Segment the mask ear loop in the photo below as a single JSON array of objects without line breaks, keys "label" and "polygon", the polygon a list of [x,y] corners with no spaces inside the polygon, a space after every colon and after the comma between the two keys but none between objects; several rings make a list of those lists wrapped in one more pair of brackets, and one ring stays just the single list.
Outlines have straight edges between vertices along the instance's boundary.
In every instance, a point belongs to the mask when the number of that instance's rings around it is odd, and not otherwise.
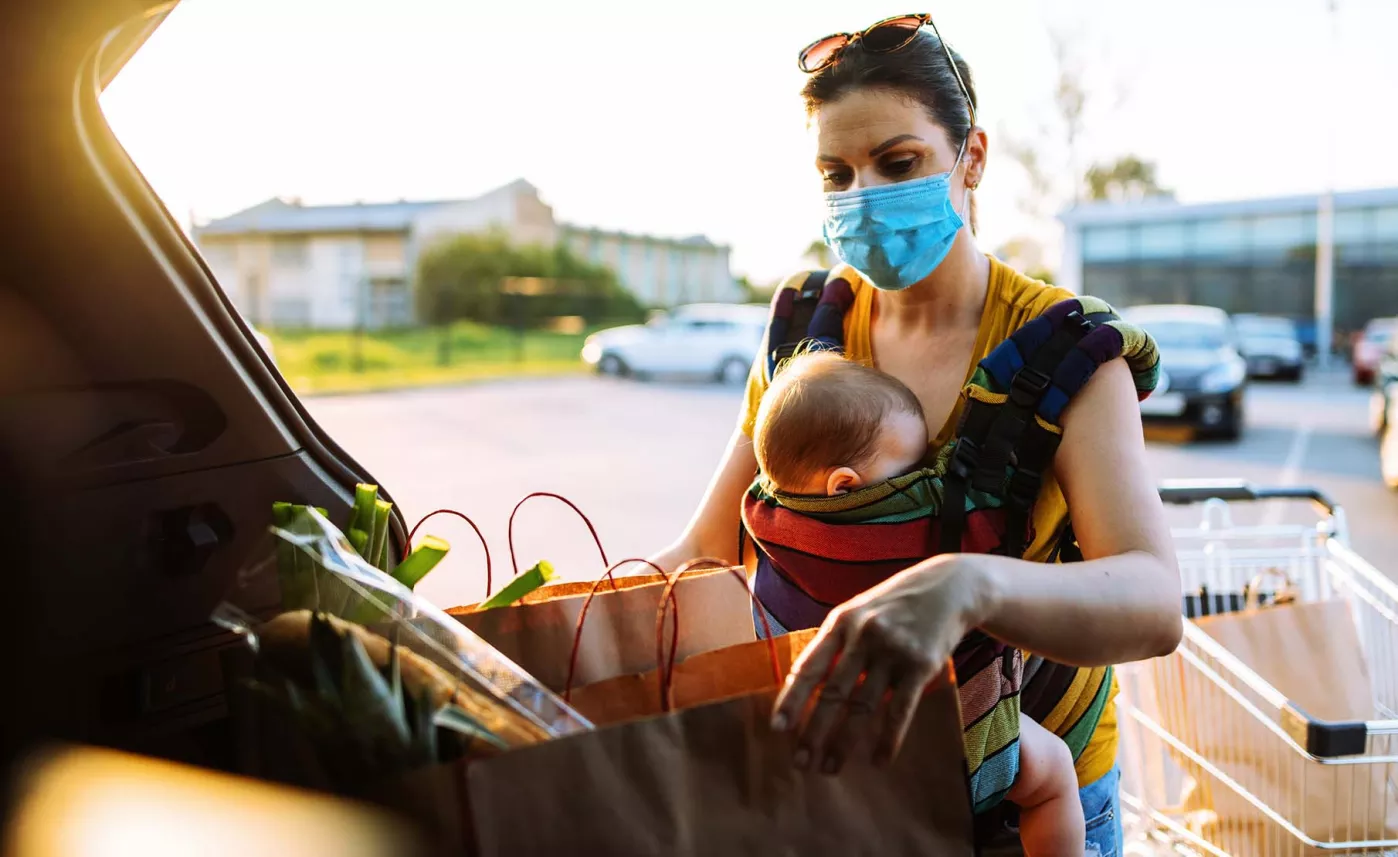
[{"label": "mask ear loop", "polygon": [[[963,175],[963,205],[957,213],[964,224],[970,224],[970,197],[973,189],[965,180]],[[969,140],[970,130],[963,139],[957,158],[949,175],[954,176],[955,171],[962,163]]]}]

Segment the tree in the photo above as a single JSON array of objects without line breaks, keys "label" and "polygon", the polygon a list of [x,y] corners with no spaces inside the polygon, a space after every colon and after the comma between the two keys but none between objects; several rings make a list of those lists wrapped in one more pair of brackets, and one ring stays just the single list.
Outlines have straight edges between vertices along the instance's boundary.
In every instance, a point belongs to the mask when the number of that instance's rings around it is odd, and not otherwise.
[{"label": "tree", "polygon": [[[546,246],[537,244],[513,245],[502,231],[458,234],[430,246],[420,257],[417,266],[417,293],[420,318],[429,324],[446,325],[463,318],[486,324],[519,323],[534,325],[544,319],[561,315],[580,315],[590,321],[640,318],[643,311],[633,296],[627,292],[610,269],[581,260],[564,245]],[[528,290],[506,288],[521,280],[533,281]]]},{"label": "tree", "polygon": [[1173,193],[1159,185],[1156,176],[1156,166],[1133,155],[1125,155],[1110,163],[1095,165],[1087,170],[1084,181],[1088,199],[1096,201],[1128,202],[1153,197],[1172,197]]}]

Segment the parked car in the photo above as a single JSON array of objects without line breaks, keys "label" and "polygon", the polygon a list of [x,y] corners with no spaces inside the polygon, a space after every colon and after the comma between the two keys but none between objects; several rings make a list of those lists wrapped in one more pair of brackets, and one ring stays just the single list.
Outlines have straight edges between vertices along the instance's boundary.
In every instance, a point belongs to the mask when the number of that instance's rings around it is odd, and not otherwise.
[{"label": "parked car", "polygon": [[1299,382],[1306,371],[1306,355],[1294,322],[1287,317],[1256,315],[1252,312],[1233,316],[1233,326],[1239,340],[1239,349],[1246,360],[1248,377],[1272,377]]},{"label": "parked car", "polygon": [[1244,426],[1244,398],[1247,376],[1247,362],[1238,349],[1238,337],[1229,316],[1218,308],[1187,305],[1152,305],[1133,308],[1121,313],[1125,319],[1146,329],[1156,340],[1161,350],[1162,374],[1156,391],[1141,403],[1142,416],[1147,422],[1189,426],[1202,436],[1213,436],[1231,440],[1240,437]]},{"label": "parked car", "polygon": [[1240,350],[1246,361],[1249,377],[1258,378],[1279,378],[1298,382],[1303,378],[1305,357],[1295,322],[1288,318],[1255,314],[1239,314],[1232,317],[1239,340]]},{"label": "parked car", "polygon": [[1362,386],[1366,386],[1374,383],[1378,367],[1388,349],[1398,319],[1390,318],[1380,318],[1369,321],[1362,332],[1356,338],[1352,354],[1352,369],[1354,384]]},{"label": "parked car", "polygon": [[766,305],[693,304],[679,307],[668,313],[658,313],[643,325],[630,325],[601,331],[587,338],[582,349],[582,359],[602,374],[616,376],[648,376],[664,374],[708,376],[722,383],[738,384],[744,381],[762,343],[768,314]]},{"label": "parked car", "polygon": [[1391,339],[1378,364],[1371,404],[1372,427],[1380,441],[1380,469],[1383,480],[1391,488],[1398,490],[1398,340]]}]

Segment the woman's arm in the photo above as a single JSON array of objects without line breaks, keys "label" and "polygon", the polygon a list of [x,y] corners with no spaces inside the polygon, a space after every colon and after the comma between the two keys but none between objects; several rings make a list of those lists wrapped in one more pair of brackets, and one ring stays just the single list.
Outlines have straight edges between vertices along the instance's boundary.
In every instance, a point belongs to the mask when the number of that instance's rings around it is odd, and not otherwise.
[{"label": "woman's arm", "polygon": [[969,554],[943,555],[921,562],[832,611],[817,637],[800,656],[775,707],[773,728],[801,728],[797,765],[818,762],[824,770],[838,770],[862,732],[877,734],[875,758],[885,761],[897,752],[924,688],[944,671],[955,645],[971,628],[980,627],[1002,640],[1073,665],[1113,664],[1171,652],[1182,634],[1178,574],[1161,505],[1146,467],[1139,410],[1129,372],[1121,360],[1103,366],[1065,413],[1064,436],[1055,464],[1087,562],[1064,565],[1039,564],[1018,559]]},{"label": "woman's arm", "polygon": [[958,560],[980,566],[973,573],[984,577],[988,614],[980,625],[991,635],[1059,662],[1077,666],[1117,664],[1173,652],[1182,634],[1179,575],[1172,543],[1154,481],[1146,466],[1143,436],[1134,386],[1125,363],[1119,360],[1103,365],[1065,412],[1063,440],[1053,466],[1068,502],[1070,516],[1086,562],[1062,565],[1031,563],[1002,557],[962,556]]},{"label": "woman's arm", "polygon": [[699,557],[712,557],[739,564],[742,558],[736,555],[740,522],[740,509],[743,495],[752,483],[757,471],[757,464],[751,440],[741,429],[736,429],[697,509],[683,533],[675,543],[651,557],[652,562],[669,572],[688,560]]}]

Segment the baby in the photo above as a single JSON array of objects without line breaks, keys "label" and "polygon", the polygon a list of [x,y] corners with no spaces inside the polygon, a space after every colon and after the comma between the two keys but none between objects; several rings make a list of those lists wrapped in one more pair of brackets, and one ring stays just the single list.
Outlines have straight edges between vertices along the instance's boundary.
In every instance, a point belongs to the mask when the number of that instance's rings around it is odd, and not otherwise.
[{"label": "baby", "polygon": [[[912,472],[922,466],[929,445],[924,415],[919,401],[909,389],[890,375],[829,353],[810,353],[793,358],[776,377],[760,404],[754,435],[755,453],[763,474],[774,490],[783,494],[826,496],[841,494]],[[1083,854],[1085,841],[1085,827],[1072,756],[1063,741],[1023,714],[1019,715],[1018,772],[1005,797],[1020,808],[1022,843],[1029,856]]]}]

